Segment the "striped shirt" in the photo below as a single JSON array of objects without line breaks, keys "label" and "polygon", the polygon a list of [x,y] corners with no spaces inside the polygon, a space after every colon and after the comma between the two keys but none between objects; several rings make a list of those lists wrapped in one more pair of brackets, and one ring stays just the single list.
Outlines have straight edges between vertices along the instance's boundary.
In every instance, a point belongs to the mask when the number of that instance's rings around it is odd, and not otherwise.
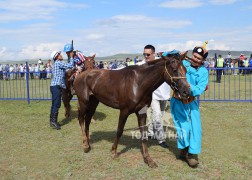
[{"label": "striped shirt", "polygon": [[52,70],[53,76],[53,78],[52,78],[50,86],[54,86],[58,85],[63,88],[65,89],[66,88],[65,81],[65,73],[66,69],[70,69],[74,67],[74,60],[72,59],[71,58],[69,63],[67,63],[62,61],[56,60],[53,66],[53,72]]}]

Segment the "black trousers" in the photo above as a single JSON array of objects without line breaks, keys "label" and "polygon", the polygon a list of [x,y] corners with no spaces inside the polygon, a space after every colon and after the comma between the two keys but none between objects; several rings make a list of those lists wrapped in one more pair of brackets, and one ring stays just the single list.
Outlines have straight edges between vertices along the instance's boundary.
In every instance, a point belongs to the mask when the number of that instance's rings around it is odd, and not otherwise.
[{"label": "black trousers", "polygon": [[217,82],[221,82],[221,78],[223,69],[217,69],[216,72],[217,70],[216,74],[217,72],[217,79],[216,77],[217,81]]},{"label": "black trousers", "polygon": [[53,114],[59,111],[59,110],[61,106],[62,89],[59,85],[58,85],[54,86],[50,86],[50,90],[52,95],[52,103],[51,110],[51,114]]}]

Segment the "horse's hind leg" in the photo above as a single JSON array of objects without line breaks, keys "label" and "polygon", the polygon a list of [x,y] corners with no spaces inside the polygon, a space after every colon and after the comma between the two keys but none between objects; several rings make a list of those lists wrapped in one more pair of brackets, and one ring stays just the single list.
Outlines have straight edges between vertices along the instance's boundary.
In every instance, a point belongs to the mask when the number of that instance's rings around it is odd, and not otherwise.
[{"label": "horse's hind leg", "polygon": [[88,101],[87,103],[79,100],[79,108],[78,112],[79,112],[78,116],[79,124],[81,128],[83,140],[83,148],[85,153],[89,152],[91,148],[90,147],[89,143],[88,142],[88,137],[86,133],[84,122],[87,111],[88,106],[85,104],[88,104]]},{"label": "horse's hind leg", "polygon": [[117,148],[119,140],[123,133],[124,127],[129,114],[128,113],[127,111],[122,111],[121,109],[120,113],[118,125],[116,137],[114,141],[114,144],[112,146],[112,151],[111,149],[112,154],[112,158],[116,158],[118,157]]},{"label": "horse's hind leg", "polygon": [[142,114],[140,114],[136,113],[138,120],[138,124],[140,129],[142,141],[142,152],[144,160],[144,162],[148,164],[148,166],[152,167],[153,168],[157,167],[157,164],[153,161],[148,152],[148,148],[147,143],[148,138],[147,134],[146,117],[147,117],[146,113]]}]

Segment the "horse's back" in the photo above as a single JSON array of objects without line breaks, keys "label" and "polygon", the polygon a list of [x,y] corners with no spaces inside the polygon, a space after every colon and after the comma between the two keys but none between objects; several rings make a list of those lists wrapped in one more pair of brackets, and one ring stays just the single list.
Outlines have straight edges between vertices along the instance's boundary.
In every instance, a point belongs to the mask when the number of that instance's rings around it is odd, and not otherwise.
[{"label": "horse's back", "polygon": [[134,92],[134,88],[132,86],[134,85],[135,81],[134,71],[121,69],[122,70],[109,70],[97,69],[93,69],[85,72],[78,76],[74,85],[77,96],[82,98],[89,99],[90,96],[93,95],[103,103],[109,106],[117,109],[121,107],[126,105],[124,104],[130,103],[131,100],[123,101],[122,99],[133,96]]}]

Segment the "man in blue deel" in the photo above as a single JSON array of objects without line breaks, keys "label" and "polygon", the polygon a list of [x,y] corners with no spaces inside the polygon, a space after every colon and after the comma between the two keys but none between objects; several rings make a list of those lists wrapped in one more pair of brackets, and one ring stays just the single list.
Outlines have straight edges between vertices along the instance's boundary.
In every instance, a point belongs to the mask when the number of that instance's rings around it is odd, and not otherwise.
[{"label": "man in blue deel", "polygon": [[206,44],[205,46],[199,47],[194,47],[192,54],[192,58],[188,58],[191,60],[183,60],[183,64],[186,69],[186,78],[189,84],[191,96],[187,101],[182,101],[178,95],[174,94],[170,101],[171,113],[173,120],[175,128],[176,126],[177,136],[177,147],[181,150],[180,154],[180,158],[186,161],[190,167],[195,167],[199,164],[197,156],[201,151],[202,137],[202,132],[200,114],[199,105],[195,97],[201,95],[206,89],[208,82],[208,71],[204,66],[204,62],[208,54],[205,48]]}]

